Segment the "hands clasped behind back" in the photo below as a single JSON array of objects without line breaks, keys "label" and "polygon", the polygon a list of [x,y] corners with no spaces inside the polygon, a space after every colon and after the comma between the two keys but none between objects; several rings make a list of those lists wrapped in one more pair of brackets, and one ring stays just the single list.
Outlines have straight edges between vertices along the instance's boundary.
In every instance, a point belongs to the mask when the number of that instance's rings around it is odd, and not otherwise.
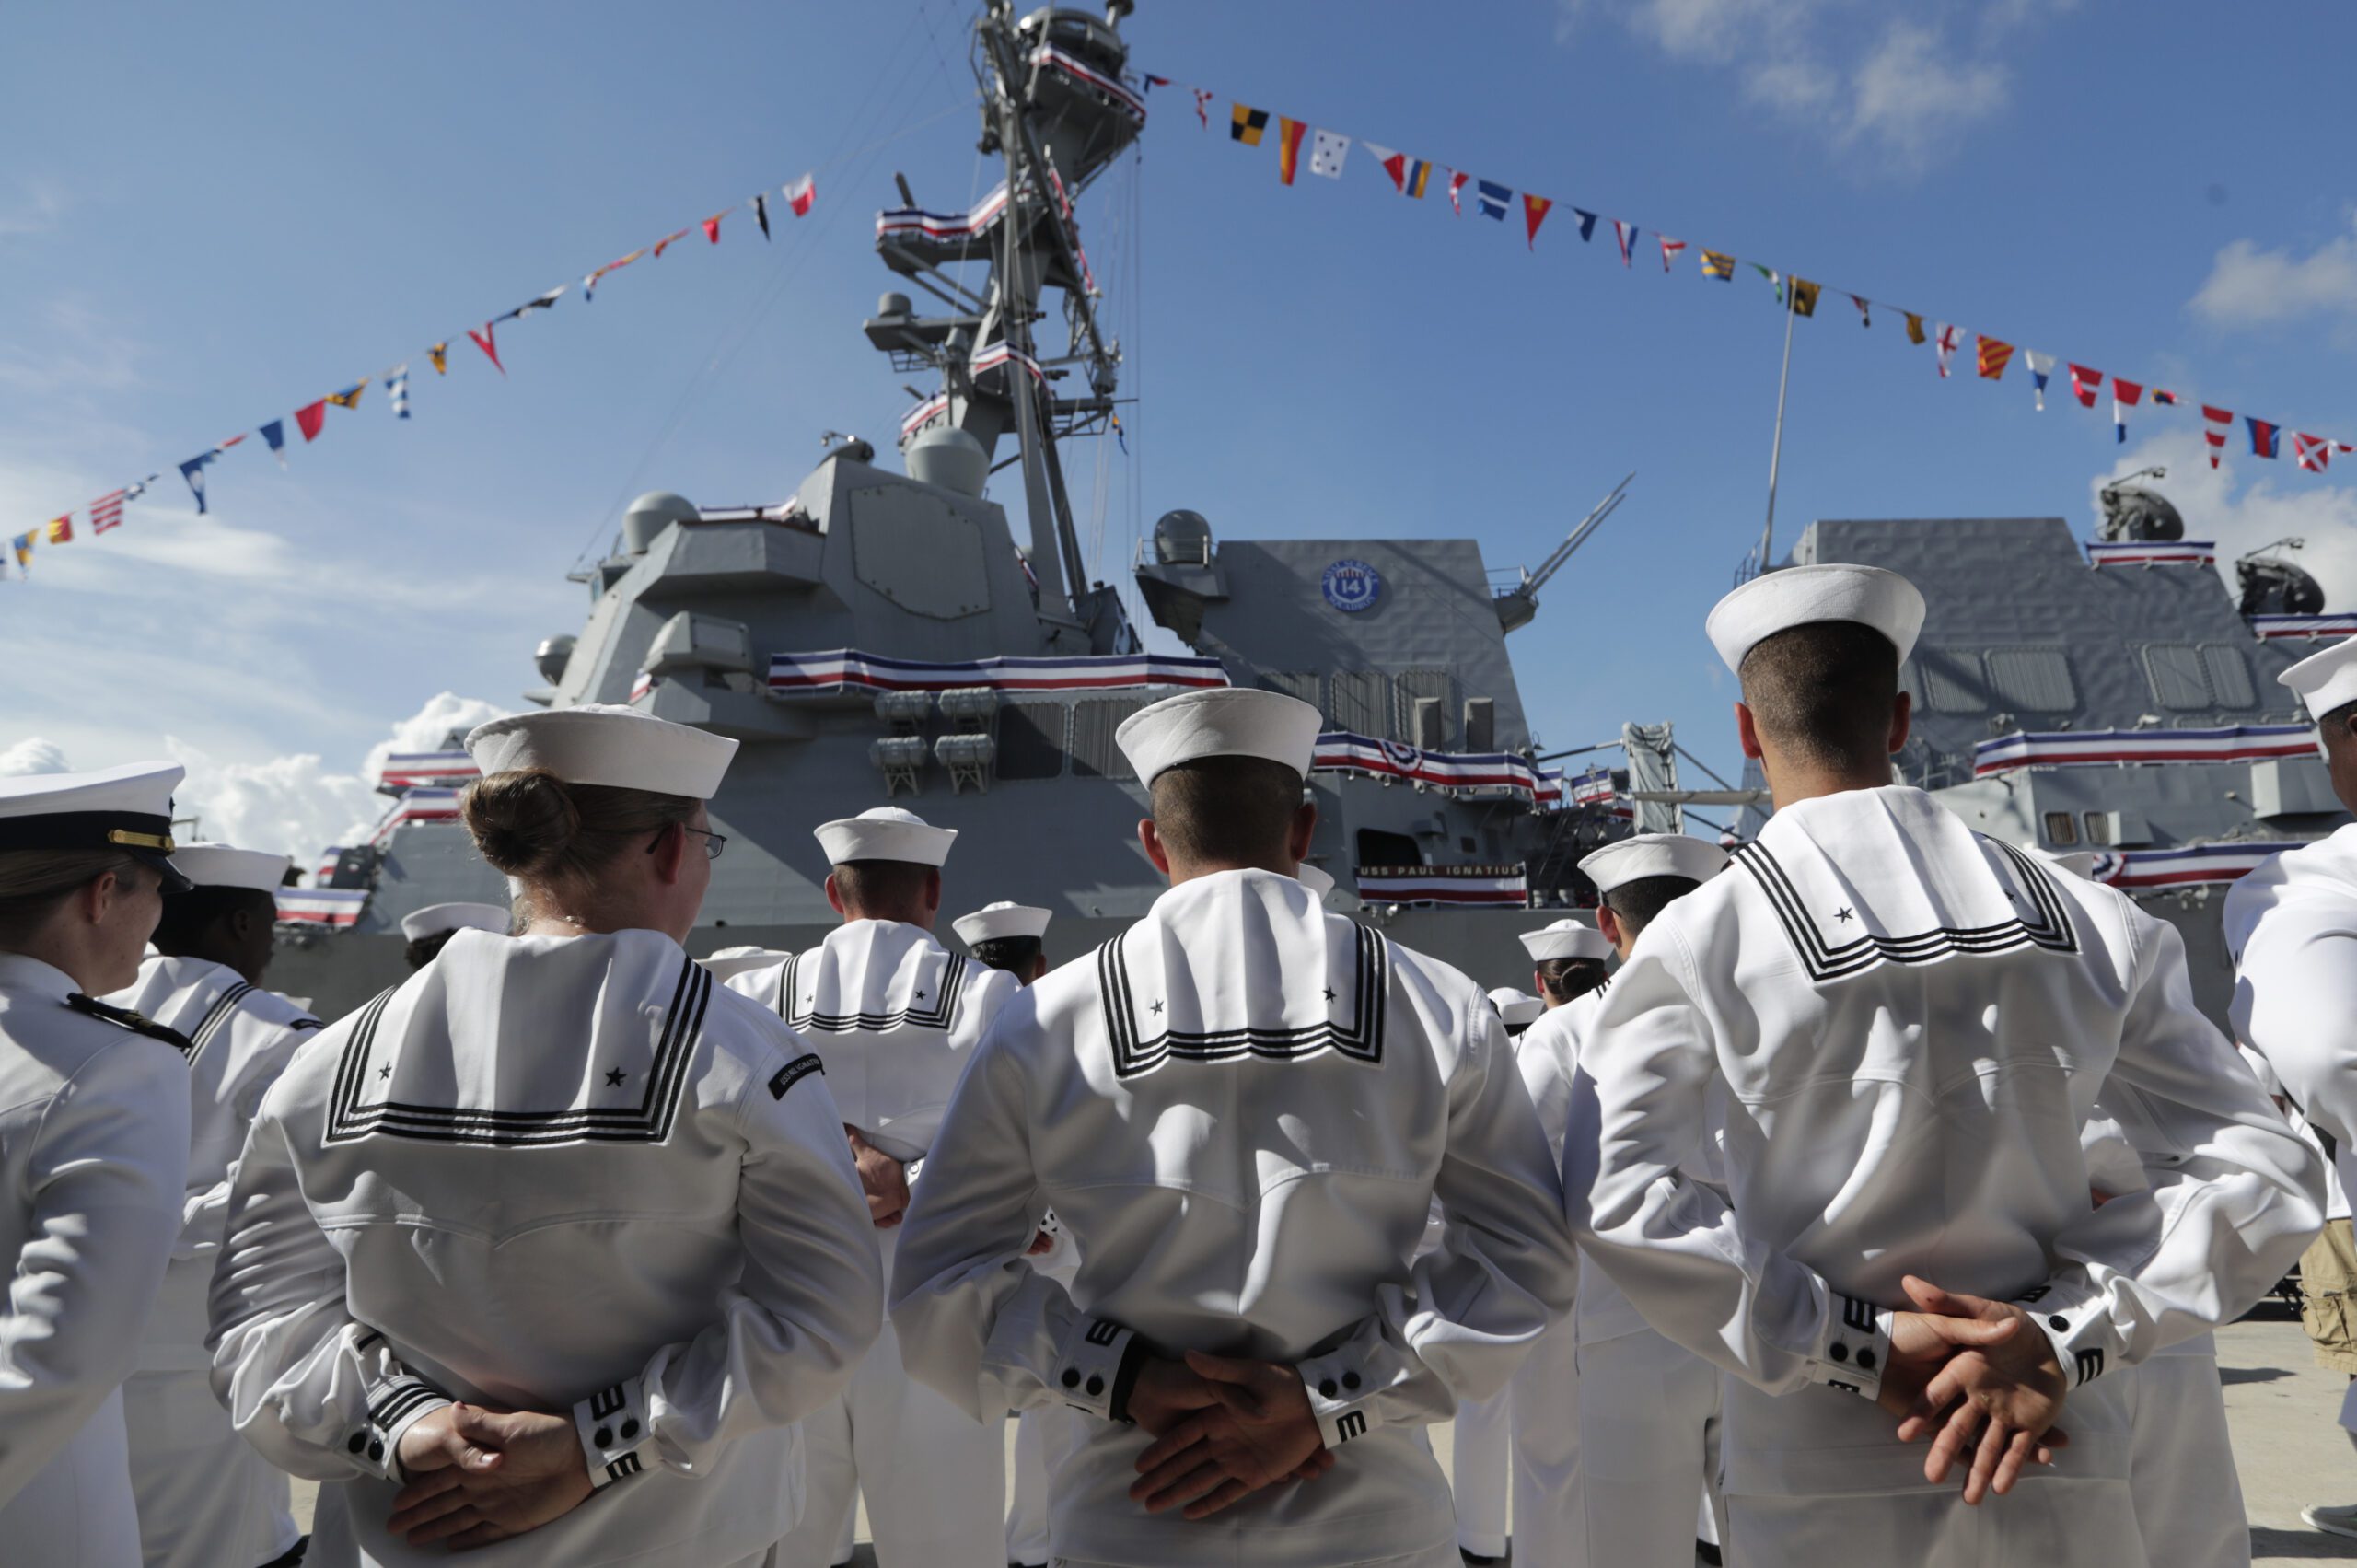
[{"label": "hands clasped behind back", "polygon": [[443,1540],[454,1551],[484,1546],[524,1533],[564,1516],[591,1495],[593,1489],[578,1432],[569,1413],[497,1411],[456,1402],[418,1420],[402,1434],[399,1458],[409,1482],[397,1496],[387,1527],[417,1546]]},{"label": "hands clasped behind back", "polygon": [[1918,1310],[1895,1312],[1891,1328],[1891,1362],[1883,1377],[1878,1403],[1899,1420],[1898,1435],[1904,1442],[1932,1440],[1924,1469],[1927,1481],[1940,1482],[1970,1453],[1962,1493],[1968,1505],[2011,1491],[2026,1465],[2051,1465],[2053,1450],[2068,1444],[2067,1434],[2054,1424],[2062,1411],[2067,1383],[2051,1342],[2020,1307],[1944,1290],[1910,1275],[1902,1283]]},{"label": "hands clasped behind back", "polygon": [[1265,1486],[1314,1480],[1334,1467],[1335,1456],[1326,1448],[1299,1373],[1284,1364],[1188,1353],[1181,1363],[1151,1356],[1141,1370],[1130,1396],[1129,1414],[1157,1438],[1135,1462],[1142,1478],[1129,1493],[1155,1514],[1181,1505],[1188,1519],[1203,1519]]}]

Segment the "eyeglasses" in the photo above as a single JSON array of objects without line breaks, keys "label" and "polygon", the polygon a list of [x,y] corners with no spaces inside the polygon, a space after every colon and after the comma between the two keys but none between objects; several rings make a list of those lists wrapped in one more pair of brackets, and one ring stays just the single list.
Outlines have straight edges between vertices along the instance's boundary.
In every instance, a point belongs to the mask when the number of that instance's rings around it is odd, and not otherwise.
[{"label": "eyeglasses", "polygon": [[[682,832],[702,835],[706,842],[707,860],[717,860],[721,855],[728,841],[727,837],[709,830],[693,828],[683,824],[679,824]],[[662,835],[659,831],[655,840],[648,845],[646,853],[652,854],[661,846]]]}]

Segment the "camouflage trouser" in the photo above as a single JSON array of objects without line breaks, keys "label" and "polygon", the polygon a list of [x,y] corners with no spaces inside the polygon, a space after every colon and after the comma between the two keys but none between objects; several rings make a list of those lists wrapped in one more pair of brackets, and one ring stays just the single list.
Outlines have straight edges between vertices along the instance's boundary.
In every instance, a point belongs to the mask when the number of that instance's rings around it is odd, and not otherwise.
[{"label": "camouflage trouser", "polygon": [[2303,1255],[2300,1267],[2303,1298],[2303,1321],[2322,1367],[2357,1376],[2357,1245],[2352,1245],[2351,1221],[2348,1219],[2332,1219]]}]

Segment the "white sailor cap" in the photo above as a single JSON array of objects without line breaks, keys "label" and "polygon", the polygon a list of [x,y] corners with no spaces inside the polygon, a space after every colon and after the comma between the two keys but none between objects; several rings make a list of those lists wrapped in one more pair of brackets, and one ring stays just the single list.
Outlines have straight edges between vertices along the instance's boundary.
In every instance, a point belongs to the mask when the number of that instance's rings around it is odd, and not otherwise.
[{"label": "white sailor cap", "polygon": [[567,783],[632,788],[702,800],[713,798],[739,742],[619,705],[584,704],[493,720],[475,727],[466,738],[466,749],[485,776],[516,770],[543,769]]},{"label": "white sailor cap", "polygon": [[175,846],[171,834],[171,796],[184,777],[184,769],[176,763],[147,761],[89,772],[45,773],[0,778],[0,850],[120,850],[159,871],[167,892],[185,890],[192,885],[168,858]]},{"label": "white sailor cap", "polygon": [[1313,704],[1274,691],[1240,688],[1219,688],[1190,691],[1152,703],[1122,721],[1114,738],[1142,783],[1150,785],[1160,773],[1182,763],[1220,756],[1249,756],[1279,762],[1306,776],[1309,772],[1322,719]]},{"label": "white sailor cap", "polygon": [[1877,567],[1845,563],[1791,566],[1764,573],[1723,598],[1707,616],[1706,633],[1729,668],[1739,674],[1745,656],[1759,642],[1780,632],[1810,623],[1850,622],[1865,625],[1884,634],[1894,645],[1902,663],[1911,652],[1925,620],[1926,605],[1920,589],[1899,574]]},{"label": "white sailor cap", "polygon": [[2291,666],[2277,677],[2278,682],[2300,696],[2312,720],[2320,720],[2338,707],[2357,700],[2357,636],[2353,636]]},{"label": "white sailor cap", "polygon": [[1017,937],[1041,938],[1052,919],[1051,910],[1002,900],[993,902],[953,921],[953,931],[970,947],[987,941]]},{"label": "white sailor cap", "polygon": [[1685,834],[1642,834],[1604,845],[1578,861],[1578,869],[1592,880],[1599,891],[1607,893],[1628,883],[1655,877],[1675,877],[1696,882],[1706,880],[1726,865],[1729,857],[1723,848],[1705,840]]},{"label": "white sailor cap", "polygon": [[2084,879],[2093,880],[2095,869],[2103,858],[2102,852],[2083,850],[2054,853],[2051,858],[2068,872]]},{"label": "white sailor cap", "polygon": [[757,946],[735,946],[722,948],[698,961],[714,979],[724,981],[738,974],[781,963],[793,956],[788,951],[770,949]]},{"label": "white sailor cap", "polygon": [[508,908],[482,902],[457,901],[424,906],[401,918],[401,929],[405,940],[416,941],[450,932],[472,929],[507,935],[513,921]]},{"label": "white sailor cap", "polygon": [[1519,939],[1533,960],[1541,962],[1555,959],[1606,959],[1613,954],[1613,947],[1595,927],[1567,917],[1537,931],[1521,934]]},{"label": "white sailor cap", "polygon": [[911,811],[893,807],[872,807],[853,818],[832,820],[819,825],[813,832],[832,865],[865,860],[897,861],[938,867],[945,864],[958,830],[930,826]]},{"label": "white sailor cap", "polygon": [[293,863],[290,856],[238,848],[221,842],[198,842],[177,846],[172,853],[173,863],[193,887],[249,889],[274,893],[282,887]]},{"label": "white sailor cap", "polygon": [[1488,992],[1489,999],[1508,1028],[1518,1029],[1527,1027],[1542,1016],[1546,1009],[1542,1000],[1513,987],[1502,987]]},{"label": "white sailor cap", "polygon": [[1311,890],[1313,896],[1320,900],[1336,887],[1336,879],[1332,875],[1315,864],[1304,861],[1297,865],[1295,876],[1297,880]]}]

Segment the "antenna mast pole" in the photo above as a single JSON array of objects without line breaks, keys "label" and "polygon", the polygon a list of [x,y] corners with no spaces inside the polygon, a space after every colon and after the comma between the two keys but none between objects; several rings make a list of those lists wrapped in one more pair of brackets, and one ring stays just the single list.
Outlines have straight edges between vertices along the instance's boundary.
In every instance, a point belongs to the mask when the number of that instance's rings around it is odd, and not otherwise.
[{"label": "antenna mast pole", "polygon": [[1792,347],[1795,302],[1791,277],[1783,279],[1786,314],[1786,323],[1771,461],[1766,515],[1758,552],[1757,570],[1764,573],[1771,566],[1773,526]]}]

